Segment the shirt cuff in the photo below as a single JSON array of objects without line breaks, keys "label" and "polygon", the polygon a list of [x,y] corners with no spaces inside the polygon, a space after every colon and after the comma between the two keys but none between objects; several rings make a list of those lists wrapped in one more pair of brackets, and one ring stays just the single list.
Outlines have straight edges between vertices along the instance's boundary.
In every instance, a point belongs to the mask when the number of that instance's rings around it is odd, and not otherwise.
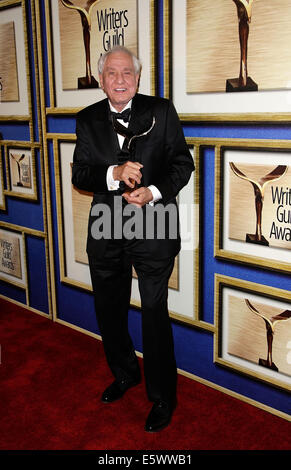
[{"label": "shirt cuff", "polygon": [[159,190],[153,185],[148,186],[148,188],[152,192],[153,198],[149,203],[150,205],[154,205],[155,201],[156,202],[162,198],[162,196]]},{"label": "shirt cuff", "polygon": [[118,165],[112,165],[108,167],[106,178],[107,186],[109,191],[117,190],[119,187],[119,181],[113,179],[113,169]]}]

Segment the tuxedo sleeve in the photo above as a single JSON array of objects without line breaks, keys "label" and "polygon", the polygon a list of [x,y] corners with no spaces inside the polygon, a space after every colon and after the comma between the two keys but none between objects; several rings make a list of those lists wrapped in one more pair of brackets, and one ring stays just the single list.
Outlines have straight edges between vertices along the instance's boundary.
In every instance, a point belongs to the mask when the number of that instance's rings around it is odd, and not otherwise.
[{"label": "tuxedo sleeve", "polygon": [[194,169],[193,159],[186,142],[181,124],[178,115],[173,105],[169,100],[168,111],[167,109],[164,137],[164,157],[165,155],[162,171],[159,180],[154,183],[160,192],[164,203],[165,203],[177,196],[180,190],[187,184]]},{"label": "tuxedo sleeve", "polygon": [[102,192],[108,190],[106,180],[107,171],[109,166],[95,163],[94,157],[91,153],[91,148],[89,145],[89,132],[87,129],[87,125],[85,120],[77,116],[76,123],[76,133],[77,139],[73,158],[72,177],[72,181],[73,185],[82,190],[93,192]]}]

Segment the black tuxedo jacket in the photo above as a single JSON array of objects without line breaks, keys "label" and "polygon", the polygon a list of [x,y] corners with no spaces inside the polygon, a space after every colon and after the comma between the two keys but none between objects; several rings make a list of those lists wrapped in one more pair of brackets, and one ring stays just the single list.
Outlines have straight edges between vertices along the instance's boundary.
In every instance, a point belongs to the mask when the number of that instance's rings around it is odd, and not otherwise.
[{"label": "black tuxedo jacket", "polygon": [[[172,103],[166,99],[138,94],[133,97],[131,117],[128,129],[136,135],[148,130],[155,117],[155,124],[150,133],[135,140],[135,160],[142,164],[142,186],[156,185],[163,197],[157,204],[167,205],[172,204],[176,205],[176,197],[182,188],[188,181],[194,168],[193,160],[185,140],[178,116]],[[74,154],[72,176],[72,182],[77,188],[94,193],[92,207],[96,204],[106,204],[114,211],[114,198],[117,194],[116,191],[108,191],[106,177],[108,166],[118,164],[117,156],[119,151],[118,137],[112,125],[108,100],[106,99],[84,109],[77,114],[76,129],[77,140]],[[168,236],[164,240],[157,237],[145,240],[147,251],[155,257],[163,258],[177,254],[180,248],[180,238],[179,233],[175,239]],[[96,240],[92,235],[91,231],[92,225],[96,219],[90,210],[87,245],[87,253],[92,256],[102,257],[107,243],[105,239]],[[145,215],[146,209],[145,205],[141,210]],[[113,213],[113,219],[119,215]],[[155,206],[149,210],[156,210]],[[169,233],[166,228],[165,233]]]}]

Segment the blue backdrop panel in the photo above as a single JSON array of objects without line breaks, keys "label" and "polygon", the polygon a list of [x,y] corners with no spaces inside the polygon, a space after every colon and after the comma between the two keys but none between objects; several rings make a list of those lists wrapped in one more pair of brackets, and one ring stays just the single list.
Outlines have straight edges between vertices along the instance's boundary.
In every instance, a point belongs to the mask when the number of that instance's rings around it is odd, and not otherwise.
[{"label": "blue backdrop panel", "polygon": [[[286,391],[272,385],[216,364],[213,359],[214,333],[173,321],[173,330],[177,362],[179,368],[246,397],[285,413],[290,413],[290,397]],[[208,323],[214,324],[214,282],[216,273],[290,291],[290,274],[214,259],[215,160],[213,147],[209,147],[203,150],[201,170],[201,205],[202,209],[201,228],[201,318]],[[57,310],[57,319],[61,320],[90,332],[99,333],[98,324],[96,320],[92,293],[61,282],[59,263],[59,242],[54,159],[52,143],[48,142],[48,161],[51,196],[52,244],[54,263],[55,286],[53,286]],[[186,137],[217,139],[218,138],[278,139],[289,140],[291,135],[291,124],[207,123],[183,123]],[[46,268],[46,256],[43,239],[27,235],[27,252],[30,302],[32,306],[48,314],[48,306]],[[37,178],[39,190],[39,201],[33,202],[6,196],[6,210],[0,212],[0,217],[2,221],[38,230],[44,231],[42,199],[39,153],[37,151]],[[163,17],[163,0],[157,0],[157,42],[158,92],[159,96],[164,96]],[[67,134],[73,134],[75,130],[75,116],[59,115],[48,115],[46,119],[46,127],[43,132]],[[4,140],[30,141],[28,122],[0,122],[0,132]],[[44,0],[39,0],[42,40],[44,85],[44,96],[46,107],[50,107],[49,96],[48,60],[46,45],[46,22],[44,6]],[[141,313],[138,309],[131,308],[129,314],[129,328],[136,349],[142,352]],[[26,304],[25,291],[2,281],[0,281],[0,294]],[[39,137],[36,76],[33,67],[31,72],[32,80],[33,121],[35,130],[34,140],[38,141]],[[34,56],[32,52],[33,31],[30,6],[31,1],[28,8],[30,61],[34,67]]]},{"label": "blue backdrop panel", "polygon": [[29,295],[30,306],[40,311],[49,314],[48,295],[46,263],[45,243],[43,239],[28,235],[26,237],[27,260]]},{"label": "blue backdrop panel", "polygon": [[26,293],[24,289],[20,288],[17,287],[4,281],[0,281],[0,294],[8,298],[24,304],[26,304]]}]

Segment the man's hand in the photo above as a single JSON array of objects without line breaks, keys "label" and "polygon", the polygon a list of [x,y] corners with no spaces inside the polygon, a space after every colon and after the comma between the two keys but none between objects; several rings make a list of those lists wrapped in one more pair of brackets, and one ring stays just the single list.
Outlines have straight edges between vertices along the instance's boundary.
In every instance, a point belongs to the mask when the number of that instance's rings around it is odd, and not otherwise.
[{"label": "man's hand", "polygon": [[144,166],[138,162],[134,162],[128,161],[123,164],[115,167],[113,170],[113,175],[114,180],[123,181],[128,187],[133,188],[134,188],[136,183],[140,184],[142,176],[140,169]]},{"label": "man's hand", "polygon": [[153,197],[152,193],[149,188],[145,187],[141,187],[131,192],[126,192],[121,195],[127,200],[129,204],[137,205],[136,206],[141,208],[142,207],[146,204],[152,201]]}]

